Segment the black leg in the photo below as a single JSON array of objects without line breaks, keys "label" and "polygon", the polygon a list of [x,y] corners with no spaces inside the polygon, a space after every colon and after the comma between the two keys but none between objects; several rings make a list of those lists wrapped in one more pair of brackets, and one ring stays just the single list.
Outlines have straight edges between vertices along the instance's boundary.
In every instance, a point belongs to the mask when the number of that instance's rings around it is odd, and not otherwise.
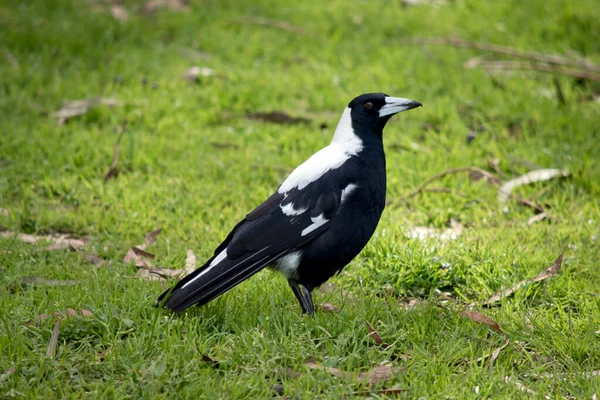
[{"label": "black leg", "polygon": [[287,280],[292,290],[300,304],[303,310],[303,313],[306,313],[313,317],[314,314],[314,308],[312,296],[312,293],[303,286],[296,282],[292,280]]}]

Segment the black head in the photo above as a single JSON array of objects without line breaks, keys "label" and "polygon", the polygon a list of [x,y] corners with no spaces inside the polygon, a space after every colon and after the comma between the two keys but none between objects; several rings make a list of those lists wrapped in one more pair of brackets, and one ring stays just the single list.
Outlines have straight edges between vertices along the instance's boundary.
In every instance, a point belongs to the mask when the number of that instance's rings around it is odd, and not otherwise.
[{"label": "black head", "polygon": [[349,103],[348,107],[351,111],[352,124],[355,129],[360,128],[373,130],[374,133],[381,135],[386,123],[394,114],[421,106],[423,105],[419,102],[403,98],[392,97],[382,93],[371,93],[358,96]]}]

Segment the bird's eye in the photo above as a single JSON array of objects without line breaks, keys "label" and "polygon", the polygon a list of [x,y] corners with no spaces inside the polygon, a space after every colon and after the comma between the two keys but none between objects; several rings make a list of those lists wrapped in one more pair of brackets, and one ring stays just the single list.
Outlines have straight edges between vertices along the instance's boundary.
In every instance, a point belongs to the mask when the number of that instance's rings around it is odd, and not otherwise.
[{"label": "bird's eye", "polygon": [[371,102],[366,102],[364,105],[366,109],[370,109],[369,110],[373,108],[373,103]]}]

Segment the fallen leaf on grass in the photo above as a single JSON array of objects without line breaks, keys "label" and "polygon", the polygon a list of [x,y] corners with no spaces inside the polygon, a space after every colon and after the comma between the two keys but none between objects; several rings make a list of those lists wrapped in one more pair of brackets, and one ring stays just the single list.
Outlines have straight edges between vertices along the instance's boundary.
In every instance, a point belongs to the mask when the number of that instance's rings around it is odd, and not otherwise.
[{"label": "fallen leaf on grass", "polygon": [[339,309],[335,306],[330,303],[320,303],[322,304],[318,304],[318,308],[320,311],[329,312],[335,312],[335,313],[339,312]]},{"label": "fallen leaf on grass", "polygon": [[472,311],[466,310],[458,313],[462,317],[470,319],[475,322],[481,324],[485,325],[494,330],[504,335],[504,332],[496,322],[490,317],[480,313]]},{"label": "fallen leaf on grass", "polygon": [[531,171],[517,178],[511,180],[505,183],[499,188],[498,195],[498,202],[502,203],[506,203],[512,192],[517,187],[537,182],[544,181],[559,177],[569,177],[569,172],[565,170],[555,169],[540,169],[538,170]]},{"label": "fallen leaf on grass", "polygon": [[89,254],[85,255],[85,260],[90,263],[96,266],[96,267],[100,267],[104,265],[105,261],[100,257],[96,255],[92,254]]},{"label": "fallen leaf on grass", "polygon": [[261,112],[249,113],[248,112],[247,117],[252,120],[259,120],[279,124],[289,124],[310,123],[310,119],[299,117],[293,117],[286,113],[281,111],[274,111],[266,113]]},{"label": "fallen leaf on grass", "polygon": [[369,334],[374,340],[377,345],[381,345],[383,344],[383,340],[382,339],[376,330],[372,327],[368,321],[367,320],[366,324]]},{"label": "fallen leaf on grass", "polygon": [[56,348],[58,343],[58,338],[60,330],[60,319],[57,319],[53,328],[51,338],[48,346],[47,355],[48,357],[53,358],[55,357]]},{"label": "fallen leaf on grass", "polygon": [[142,249],[134,246],[135,247],[130,248],[123,259],[123,262],[128,263],[134,263],[136,267],[152,268],[153,266],[151,262],[146,258],[154,258],[155,256],[151,254],[146,252]]},{"label": "fallen leaf on grass", "polygon": [[212,68],[195,66],[188,69],[182,76],[185,79],[189,81],[198,82],[201,77],[210,77],[215,75],[215,71]]},{"label": "fallen leaf on grass", "polygon": [[115,99],[109,98],[96,97],[92,98],[74,101],[67,104],[62,108],[53,114],[57,118],[59,127],[63,125],[71,118],[85,114],[92,109],[98,106],[103,105],[111,106],[112,107],[120,105],[121,103]]},{"label": "fallen leaf on grass", "polygon": [[126,8],[122,6],[117,4],[113,4],[110,8],[110,14],[117,20],[121,22],[125,22],[127,21],[129,17],[129,13]]},{"label": "fallen leaf on grass", "polygon": [[15,237],[25,243],[31,244],[35,244],[39,242],[46,241],[51,242],[52,244],[40,250],[50,251],[67,249],[73,251],[77,251],[86,246],[87,242],[86,240],[72,238],[67,234],[40,235],[36,235],[13,232],[14,231],[0,231],[0,236],[7,237]]},{"label": "fallen leaf on grass", "polygon": [[134,263],[138,267],[153,268],[152,264],[147,258],[153,259],[155,256],[145,250],[147,246],[149,246],[155,243],[158,236],[162,231],[162,227],[146,234],[144,239],[145,243],[140,245],[134,246],[130,248],[123,259],[123,262],[128,263]]},{"label": "fallen leaf on grass", "polygon": [[307,366],[314,370],[322,369],[337,377],[348,380],[352,380],[355,378],[362,383],[372,384],[376,383],[389,381],[397,371],[389,365],[381,366],[377,366],[368,371],[357,374],[340,370],[339,368],[321,366],[313,362],[309,362]]},{"label": "fallen leaf on grass", "polygon": [[[162,228],[159,228],[155,230],[150,232],[145,235],[145,243],[148,247],[149,246],[155,243],[158,236],[162,231]],[[136,247],[141,248],[141,246],[138,246]]]},{"label": "fallen leaf on grass", "polygon": [[42,314],[30,320],[25,323],[26,326],[31,326],[49,318],[54,317],[59,319],[63,319],[69,317],[75,317],[79,316],[86,317],[90,316],[93,314],[90,310],[82,309],[78,312],[74,309],[68,308],[63,311],[57,311],[53,313],[49,314]]},{"label": "fallen leaf on grass", "polygon": [[554,262],[540,273],[533,279],[527,279],[520,282],[507,289],[502,290],[494,294],[488,301],[482,304],[488,306],[497,302],[503,298],[507,297],[511,295],[517,290],[523,286],[528,285],[526,284],[537,282],[548,279],[558,273],[562,265],[563,257],[562,253]]}]

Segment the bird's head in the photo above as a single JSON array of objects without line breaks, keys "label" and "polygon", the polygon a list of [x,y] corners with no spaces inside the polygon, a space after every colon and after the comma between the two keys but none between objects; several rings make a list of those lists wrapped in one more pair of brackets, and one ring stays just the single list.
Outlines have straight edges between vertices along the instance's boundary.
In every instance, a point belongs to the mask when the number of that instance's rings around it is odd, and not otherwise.
[{"label": "bird's head", "polygon": [[395,114],[422,106],[420,102],[415,101],[404,98],[392,97],[382,93],[371,93],[361,95],[353,99],[348,105],[350,112],[352,124],[355,128],[359,126],[372,129],[376,134],[381,135],[387,121]]}]

